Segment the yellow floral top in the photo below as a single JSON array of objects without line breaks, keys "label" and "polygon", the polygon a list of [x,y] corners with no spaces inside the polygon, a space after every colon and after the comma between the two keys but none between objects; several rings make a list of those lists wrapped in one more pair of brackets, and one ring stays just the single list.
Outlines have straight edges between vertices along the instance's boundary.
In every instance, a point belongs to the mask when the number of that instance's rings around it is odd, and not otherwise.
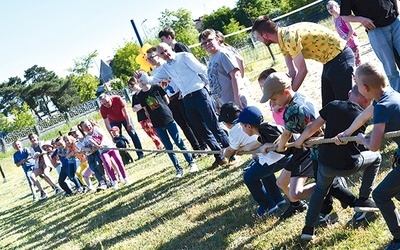
[{"label": "yellow floral top", "polygon": [[346,43],[337,33],[319,24],[306,22],[301,22],[285,27],[278,28],[278,44],[284,56],[290,55],[293,59],[302,51],[304,58],[314,60],[324,64],[335,58],[345,47]]}]

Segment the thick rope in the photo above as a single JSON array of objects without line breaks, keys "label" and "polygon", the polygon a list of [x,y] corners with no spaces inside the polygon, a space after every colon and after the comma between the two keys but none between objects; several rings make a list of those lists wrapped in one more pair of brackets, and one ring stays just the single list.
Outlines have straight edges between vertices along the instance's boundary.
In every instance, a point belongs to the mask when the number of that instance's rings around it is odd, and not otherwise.
[{"label": "thick rope", "polygon": [[[186,154],[184,153],[197,154],[220,154],[220,151],[200,150],[165,150],[147,149],[125,148],[104,148],[106,150],[133,151],[145,152],[156,153],[179,153]],[[320,137],[318,138],[313,138],[305,141],[304,146],[311,147],[317,145],[331,143],[335,143],[335,140],[331,138],[324,138]],[[387,139],[388,138],[400,137],[400,131],[391,131],[393,132],[388,132],[383,135],[383,138]],[[355,136],[348,136],[350,137],[345,137],[339,138],[343,142],[355,142],[358,138]],[[261,153],[257,148],[256,150],[240,152],[240,154],[250,154]],[[293,143],[288,143],[285,147],[293,147]],[[267,152],[274,151],[273,147],[267,149]]]}]

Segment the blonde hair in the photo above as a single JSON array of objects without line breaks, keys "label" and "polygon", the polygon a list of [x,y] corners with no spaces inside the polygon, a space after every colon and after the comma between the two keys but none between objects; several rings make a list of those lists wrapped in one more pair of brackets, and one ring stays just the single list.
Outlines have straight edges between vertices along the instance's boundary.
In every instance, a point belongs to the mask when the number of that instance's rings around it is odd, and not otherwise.
[{"label": "blonde hair", "polygon": [[327,2],[326,6],[331,5],[338,7],[340,7],[338,3],[335,1],[331,0]]},{"label": "blonde hair", "polygon": [[374,89],[383,88],[387,86],[388,82],[386,75],[374,65],[371,63],[367,62],[362,64],[356,69],[355,74],[357,81],[362,84],[366,85],[369,87]]}]

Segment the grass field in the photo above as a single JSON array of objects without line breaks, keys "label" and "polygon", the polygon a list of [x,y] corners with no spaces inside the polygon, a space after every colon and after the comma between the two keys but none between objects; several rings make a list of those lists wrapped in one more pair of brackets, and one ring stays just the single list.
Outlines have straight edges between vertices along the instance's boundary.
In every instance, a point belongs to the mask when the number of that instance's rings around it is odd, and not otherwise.
[{"label": "grass field", "polygon": [[[145,158],[132,164],[126,166],[131,185],[121,184],[118,190],[109,189],[101,192],[77,195],[66,198],[55,196],[52,190],[45,184],[49,198],[40,202],[33,202],[22,170],[14,166],[10,153],[1,155],[1,165],[8,179],[7,183],[0,183],[0,249],[382,249],[392,238],[381,215],[370,224],[356,229],[346,227],[346,222],[351,219],[353,212],[349,209],[341,210],[339,202],[335,200],[335,206],[340,218],[340,222],[329,227],[317,230],[317,239],[310,243],[301,242],[299,238],[304,222],[305,213],[299,214],[282,223],[276,216],[255,219],[252,215],[257,207],[243,182],[242,169],[249,162],[250,156],[242,156],[240,166],[208,170],[214,158],[210,156],[200,158],[197,162],[200,169],[197,173],[185,174],[183,178],[178,180],[173,179],[175,171],[167,155],[163,154],[159,155],[147,154]],[[309,62],[310,73],[301,89],[320,103],[319,80],[321,65]],[[378,179],[382,179],[391,166],[391,156],[396,146],[392,143],[385,141],[381,151],[384,159]],[[349,186],[356,194],[359,185],[360,175],[349,178]],[[252,99],[259,100],[260,95],[258,85],[254,80],[251,86]],[[364,61],[375,60],[367,45],[362,48]],[[143,132],[139,130],[139,135],[144,142],[144,148],[155,148]],[[281,60],[274,66],[278,69],[285,70],[284,64]],[[269,121],[268,109],[258,104]],[[266,67],[260,61],[259,71]],[[55,179],[58,175],[53,170],[52,174]],[[182,155],[179,155],[180,162],[184,162]]]}]

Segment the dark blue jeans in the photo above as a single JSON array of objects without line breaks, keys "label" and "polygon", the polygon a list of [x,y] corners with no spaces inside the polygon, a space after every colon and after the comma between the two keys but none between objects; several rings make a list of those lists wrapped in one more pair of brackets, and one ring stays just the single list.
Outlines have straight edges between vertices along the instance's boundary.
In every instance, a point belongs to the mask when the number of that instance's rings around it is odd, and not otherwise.
[{"label": "dark blue jeans", "polygon": [[75,184],[76,188],[78,188],[82,186],[82,185],[79,180],[76,176],[76,173],[77,167],[80,162],[75,160],[72,164],[72,162],[68,164],[67,175],[68,173],[68,178]]},{"label": "dark blue jeans", "polygon": [[274,173],[284,168],[287,164],[290,161],[291,157],[285,157],[270,166],[266,164],[262,165],[258,162],[258,159],[253,159],[248,166],[244,171],[244,181],[254,199],[259,205],[269,209],[275,207],[278,202],[284,200],[281,193],[280,189],[276,186],[276,178]]},{"label": "dark blue jeans", "polygon": [[[182,139],[180,138],[179,133],[177,126],[175,122],[171,122],[171,123],[164,127],[161,127],[155,128],[155,130],[166,150],[172,150],[173,146],[170,140],[169,136],[170,136],[178,147],[179,149],[183,150],[187,150],[187,149]],[[167,153],[170,158],[176,170],[182,170],[182,167],[180,165],[175,153]],[[186,154],[183,154],[186,160],[189,164],[194,162],[192,157],[191,154],[190,154],[184,153]]]},{"label": "dark blue jeans", "polygon": [[[186,114],[194,130],[196,130],[201,138],[204,140],[211,150],[215,151],[219,151],[221,147],[225,148],[229,146],[229,139],[227,135],[224,131],[220,126],[212,104],[211,98],[206,89],[202,89],[186,95],[183,100],[185,106]],[[220,154],[215,155],[217,160],[224,159]]]},{"label": "dark blue jeans", "polygon": [[72,192],[72,191],[69,187],[65,181],[68,176],[68,166],[66,165],[62,165],[60,171],[59,175],[58,182],[60,186],[67,194],[71,194]]},{"label": "dark blue jeans", "polygon": [[[132,130],[128,130],[126,121],[124,120],[125,121],[115,122],[110,122],[110,126],[113,127],[113,126],[117,126],[120,130],[121,136],[122,134],[122,126],[120,125],[123,125],[128,134],[132,140],[133,143],[135,148],[138,149],[142,149],[142,146],[138,136],[134,128],[132,123]],[[143,153],[142,151],[138,151],[136,152],[138,157],[141,158],[143,157]]]},{"label": "dark blue jeans", "polygon": [[389,229],[391,233],[395,239],[400,239],[400,214],[393,201],[393,197],[400,195],[400,162],[398,158],[394,169],[387,174],[387,175],[379,184],[374,190],[372,194],[373,198],[376,203],[376,206],[380,209],[381,213],[384,218]]},{"label": "dark blue jeans", "polygon": [[105,180],[103,178],[104,172],[104,166],[103,168],[101,157],[99,152],[97,151],[87,156],[88,160],[88,164],[90,168],[94,173],[99,183]]}]

